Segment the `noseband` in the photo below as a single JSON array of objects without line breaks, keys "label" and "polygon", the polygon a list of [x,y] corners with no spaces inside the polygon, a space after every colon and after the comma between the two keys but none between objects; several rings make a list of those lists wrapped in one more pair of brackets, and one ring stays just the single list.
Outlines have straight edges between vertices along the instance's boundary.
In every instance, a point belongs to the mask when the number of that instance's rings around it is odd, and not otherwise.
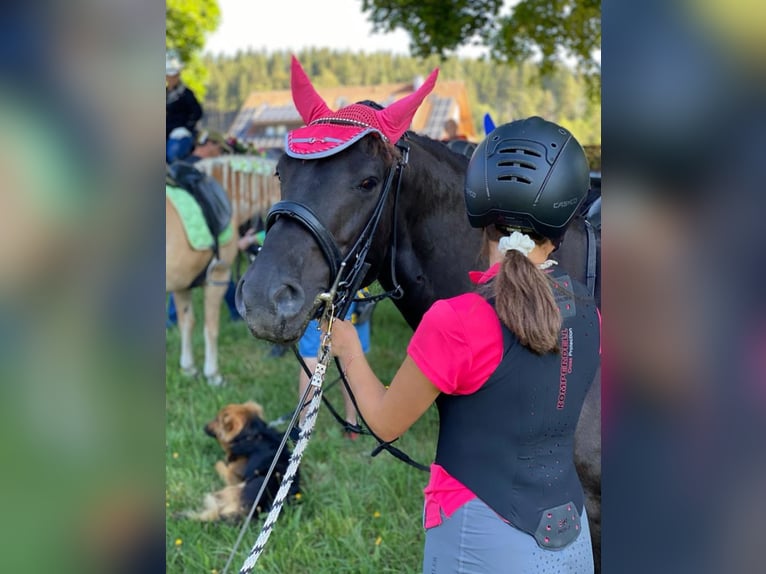
[{"label": "noseband", "polygon": [[[269,211],[266,220],[266,232],[283,216],[299,222],[314,239],[320,248],[328,265],[330,273],[330,284],[338,284],[339,315],[343,317],[370,266],[366,259],[381,218],[386,201],[396,180],[396,196],[400,187],[402,170],[409,161],[409,145],[402,139],[396,145],[402,155],[395,165],[388,169],[384,184],[372,213],[353,246],[344,258],[333,236],[309,207],[301,203],[286,200],[275,203]],[[394,228],[392,232],[392,242],[396,241]],[[346,275],[337,280],[340,273]]]},{"label": "noseband", "polygon": [[267,215],[266,228],[267,232],[281,216],[287,217],[296,220],[305,227],[318,244],[329,266],[331,278],[335,278],[338,274],[342,257],[333,236],[319,220],[310,208],[300,203],[292,201],[279,201],[273,205]]}]

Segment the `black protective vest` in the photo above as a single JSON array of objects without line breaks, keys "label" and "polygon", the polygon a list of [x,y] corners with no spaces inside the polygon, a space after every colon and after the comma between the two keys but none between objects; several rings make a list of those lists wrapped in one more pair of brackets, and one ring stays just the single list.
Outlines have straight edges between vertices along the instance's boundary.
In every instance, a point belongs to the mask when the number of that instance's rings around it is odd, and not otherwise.
[{"label": "black protective vest", "polygon": [[[440,427],[436,461],[496,512],[514,526],[536,537],[542,546],[557,547],[556,540],[547,540],[545,516],[551,521],[550,509],[562,505],[567,518],[553,514],[553,521],[569,520],[578,524],[583,505],[583,492],[573,462],[573,439],[582,405],[599,365],[600,328],[596,309],[584,286],[572,283],[568,276],[558,272],[553,279],[575,292],[576,298],[556,292],[563,321],[560,336],[561,352],[540,356],[521,345],[517,337],[503,325],[504,345],[503,359],[495,371],[478,391],[469,395],[440,395],[436,400],[440,415]],[[572,508],[566,513],[570,502],[577,508],[576,519]]]}]

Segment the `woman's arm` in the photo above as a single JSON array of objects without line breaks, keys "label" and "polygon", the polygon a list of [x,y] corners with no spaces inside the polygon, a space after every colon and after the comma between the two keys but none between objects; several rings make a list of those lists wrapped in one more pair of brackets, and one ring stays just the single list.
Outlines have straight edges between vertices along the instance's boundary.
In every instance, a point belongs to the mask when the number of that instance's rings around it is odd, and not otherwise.
[{"label": "woman's arm", "polygon": [[344,371],[363,417],[373,432],[386,441],[394,440],[412,426],[435,400],[439,393],[438,389],[429,381],[410,357],[406,357],[388,388],[383,385],[370,367],[362,350],[356,332],[350,321],[339,321],[335,320],[332,330],[332,353],[339,357]]}]

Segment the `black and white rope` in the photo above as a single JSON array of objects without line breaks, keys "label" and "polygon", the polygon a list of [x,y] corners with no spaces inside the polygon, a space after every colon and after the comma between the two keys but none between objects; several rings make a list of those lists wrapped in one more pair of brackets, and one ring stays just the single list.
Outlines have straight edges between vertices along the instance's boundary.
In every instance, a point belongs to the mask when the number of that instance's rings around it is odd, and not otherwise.
[{"label": "black and white rope", "polygon": [[340,269],[329,292],[319,294],[315,301],[315,307],[324,302],[323,321],[327,330],[322,334],[317,365],[293,415],[261,488],[251,508],[223,571],[226,573],[268,481],[282,452],[291,429],[296,423],[310,392],[314,393],[308,405],[306,415],[280,486],[258,537],[239,572],[241,574],[248,574],[252,571],[268,540],[296,476],[302,457],[315,426],[322,398],[322,387],[331,355],[330,345],[332,325],[336,314],[336,303],[340,304],[341,311],[345,313],[351,301],[342,298],[337,302],[338,288],[347,262],[343,261],[339,264]]},{"label": "black and white rope", "polygon": [[263,551],[281,511],[297,472],[303,455],[316,423],[322,396],[322,386],[330,356],[329,347],[324,347],[321,353],[322,355],[312,376],[308,389],[313,389],[314,393],[308,406],[304,421],[301,426],[301,431],[290,458],[289,463],[277,493],[258,537],[239,572],[243,574],[250,574]]}]

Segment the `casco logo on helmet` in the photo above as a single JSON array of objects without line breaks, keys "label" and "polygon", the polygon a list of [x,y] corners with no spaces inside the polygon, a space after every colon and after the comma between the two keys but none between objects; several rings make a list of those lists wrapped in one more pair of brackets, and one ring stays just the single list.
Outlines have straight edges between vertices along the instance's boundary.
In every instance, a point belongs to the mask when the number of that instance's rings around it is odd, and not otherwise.
[{"label": "casco logo on helmet", "polygon": [[576,204],[578,203],[580,199],[576,197],[573,198],[566,201],[558,202],[554,203],[553,206],[554,209],[571,206]]}]

